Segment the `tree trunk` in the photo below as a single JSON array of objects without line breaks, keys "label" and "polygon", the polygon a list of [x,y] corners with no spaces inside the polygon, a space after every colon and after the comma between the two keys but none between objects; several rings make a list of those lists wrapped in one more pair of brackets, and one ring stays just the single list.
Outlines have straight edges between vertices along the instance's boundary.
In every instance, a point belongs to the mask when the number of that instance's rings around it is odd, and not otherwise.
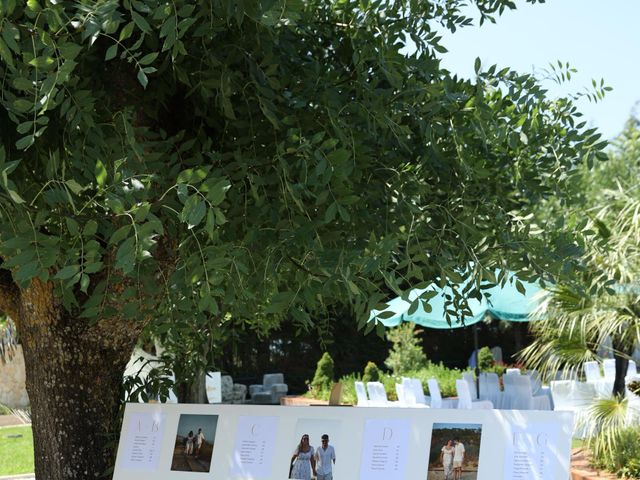
[{"label": "tree trunk", "polygon": [[633,352],[633,347],[629,348],[623,343],[614,338],[612,340],[615,363],[615,378],[612,393],[614,397],[624,398],[626,394],[626,388],[625,379],[628,369],[629,362],[628,358]]},{"label": "tree trunk", "polygon": [[27,387],[31,405],[35,454],[35,472],[38,479],[53,480],[89,479],[103,477],[113,461],[112,450],[106,448],[108,443],[117,441],[117,411],[119,406],[123,372],[139,334],[141,325],[133,325],[114,319],[99,319],[94,323],[71,316],[56,301],[52,285],[33,280],[30,287],[22,291],[17,321],[25,356]]},{"label": "tree trunk", "polygon": [[209,403],[206,391],[206,373],[201,370],[196,373],[194,378],[190,381],[181,383],[178,392],[178,399],[180,403],[186,403],[205,404]]}]

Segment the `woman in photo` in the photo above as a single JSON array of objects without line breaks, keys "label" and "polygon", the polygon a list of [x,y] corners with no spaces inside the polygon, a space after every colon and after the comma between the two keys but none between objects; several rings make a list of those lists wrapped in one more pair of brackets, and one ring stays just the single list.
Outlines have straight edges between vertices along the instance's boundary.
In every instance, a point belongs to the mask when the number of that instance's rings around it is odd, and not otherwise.
[{"label": "woman in photo", "polygon": [[448,440],[446,445],[442,446],[440,460],[443,466],[445,480],[452,480],[453,470],[453,459],[455,448],[452,440]]},{"label": "woman in photo", "polygon": [[193,453],[194,441],[194,436],[193,431],[189,431],[187,438],[186,436],[185,449],[185,455],[190,455]]},{"label": "woman in photo", "polygon": [[303,434],[300,442],[294,452],[291,460],[291,464],[289,478],[297,480],[311,480],[312,473],[316,476],[316,471],[314,453],[314,448],[309,445],[309,438],[308,434]]}]

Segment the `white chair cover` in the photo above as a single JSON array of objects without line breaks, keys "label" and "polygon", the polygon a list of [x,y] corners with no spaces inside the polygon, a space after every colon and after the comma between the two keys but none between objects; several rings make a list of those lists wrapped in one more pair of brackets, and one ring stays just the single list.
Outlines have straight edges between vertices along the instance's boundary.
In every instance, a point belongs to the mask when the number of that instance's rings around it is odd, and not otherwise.
[{"label": "white chair cover", "polygon": [[627,381],[635,378],[638,377],[636,362],[632,360],[629,360],[629,362],[626,377]]},{"label": "white chair cover", "polygon": [[364,383],[360,381],[355,381],[355,388],[357,400],[357,406],[362,407],[369,406],[369,402],[365,388]]},{"label": "white chair cover", "polygon": [[504,398],[505,408],[516,410],[550,410],[551,408],[549,396],[545,395],[534,396],[532,393],[531,380],[529,376],[523,375],[503,375],[504,389]]},{"label": "white chair cover", "polygon": [[462,376],[462,379],[467,382],[472,399],[473,400],[478,400],[477,389],[475,379],[475,375],[471,372],[464,372]]},{"label": "white chair cover", "polygon": [[491,401],[495,408],[502,408],[502,398],[503,394],[500,389],[499,376],[495,373],[488,373],[482,372],[479,377],[480,395],[480,400],[486,400]]},{"label": "white chair cover", "polygon": [[600,372],[600,367],[598,361],[589,361],[584,363],[583,368],[585,376],[587,382],[595,382],[602,379],[602,376]]},{"label": "white chair cover", "polygon": [[593,383],[585,383],[574,380],[565,380],[561,381],[552,381],[550,387],[554,405],[554,410],[559,411],[570,411],[574,412],[574,425],[573,436],[579,438],[584,438],[588,430],[588,426],[584,423],[588,420],[588,409],[596,397],[595,389]]},{"label": "white chair cover", "polygon": [[604,378],[607,380],[614,380],[615,378],[615,359],[606,359],[603,361],[604,373]]},{"label": "white chair cover", "polygon": [[507,368],[506,373],[508,375],[520,375],[521,373],[519,368]]},{"label": "white chair cover", "polygon": [[386,392],[382,383],[378,382],[367,382],[366,386],[369,397],[369,405],[378,406],[386,406],[388,402]]},{"label": "white chair cover", "polygon": [[456,379],[456,389],[458,397],[458,402],[457,409],[493,409],[493,403],[487,400],[472,401],[471,393],[469,389],[469,385],[467,381],[463,379]]},{"label": "white chair cover", "polygon": [[416,405],[428,405],[427,397],[425,396],[423,386],[421,381],[417,378],[413,378],[409,380],[411,384],[411,389],[415,398]]},{"label": "white chair cover", "polygon": [[455,408],[457,403],[456,399],[442,399],[441,393],[438,382],[435,378],[428,379],[428,384],[431,400],[430,404],[431,408]]},{"label": "white chair cover", "polygon": [[528,372],[527,371],[527,375],[530,377],[531,381],[532,392],[534,396],[537,395],[541,394],[542,384],[542,382],[539,373],[535,369]]}]

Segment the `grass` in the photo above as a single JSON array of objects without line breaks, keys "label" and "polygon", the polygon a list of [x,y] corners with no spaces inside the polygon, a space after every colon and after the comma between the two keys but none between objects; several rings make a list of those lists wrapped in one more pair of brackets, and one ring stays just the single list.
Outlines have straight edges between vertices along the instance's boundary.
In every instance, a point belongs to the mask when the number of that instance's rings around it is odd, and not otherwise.
[{"label": "grass", "polygon": [[34,472],[34,456],[32,430],[30,426],[0,428],[0,476],[29,473]]}]

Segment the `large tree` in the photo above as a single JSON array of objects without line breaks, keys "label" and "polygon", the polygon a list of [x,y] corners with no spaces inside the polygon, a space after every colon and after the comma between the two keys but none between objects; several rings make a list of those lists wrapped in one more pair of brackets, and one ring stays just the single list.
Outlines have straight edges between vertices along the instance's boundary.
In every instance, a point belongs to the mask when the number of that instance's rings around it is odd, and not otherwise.
[{"label": "large tree", "polygon": [[459,79],[440,67],[439,56],[444,51],[435,27],[453,30],[472,23],[464,6],[472,2],[483,21],[515,5],[509,0],[442,1],[283,1],[31,0],[24,2],[9,0],[0,5],[0,139],[0,309],[15,319],[25,350],[28,390],[32,407],[37,477],[51,480],[97,478],[111,462],[105,445],[114,429],[123,369],[140,332],[162,303],[176,321],[202,314],[223,329],[229,318],[260,321],[288,313],[303,326],[330,303],[348,301],[361,318],[388,293],[435,278],[459,281],[457,267],[473,262],[476,282],[507,262],[526,278],[537,276],[561,255],[539,244],[526,213],[532,204],[556,191],[579,160],[595,158],[602,147],[594,131],[584,130],[571,99],[550,99],[535,78],[505,69],[477,67],[474,80]]}]

